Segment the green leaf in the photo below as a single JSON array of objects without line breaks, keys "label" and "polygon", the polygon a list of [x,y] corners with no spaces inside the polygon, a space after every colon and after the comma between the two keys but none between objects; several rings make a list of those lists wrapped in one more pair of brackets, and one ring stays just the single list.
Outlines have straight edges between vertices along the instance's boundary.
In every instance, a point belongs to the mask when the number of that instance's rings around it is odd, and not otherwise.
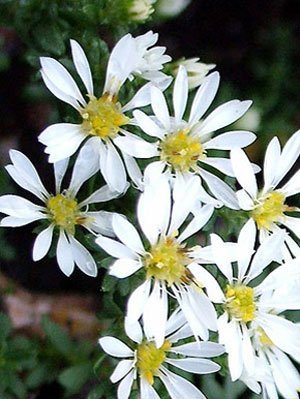
[{"label": "green leaf", "polygon": [[49,370],[47,366],[43,364],[39,364],[38,367],[31,371],[28,375],[26,379],[26,384],[29,389],[35,389],[42,385],[44,383],[49,381]]},{"label": "green leaf", "polygon": [[9,318],[4,313],[0,313],[0,345],[4,342],[9,335],[11,331],[11,323]]},{"label": "green leaf", "polygon": [[70,393],[75,393],[79,391],[82,387],[93,375],[93,371],[90,363],[85,363],[79,365],[73,366],[65,370],[59,375],[58,380],[61,385]]},{"label": "green leaf", "polygon": [[66,332],[59,326],[53,322],[47,317],[42,318],[42,326],[45,333],[47,337],[58,352],[66,356],[68,356],[73,353],[75,349],[71,340],[68,336]]}]

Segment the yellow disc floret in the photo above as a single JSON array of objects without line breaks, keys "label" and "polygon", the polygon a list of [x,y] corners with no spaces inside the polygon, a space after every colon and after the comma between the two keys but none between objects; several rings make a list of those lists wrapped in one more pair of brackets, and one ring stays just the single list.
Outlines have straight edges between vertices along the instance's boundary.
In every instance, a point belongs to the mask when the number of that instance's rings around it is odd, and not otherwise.
[{"label": "yellow disc floret", "polygon": [[160,156],[161,160],[169,164],[173,169],[178,171],[185,172],[190,170],[194,170],[197,166],[197,162],[201,159],[205,158],[205,152],[199,138],[194,136],[190,135],[188,130],[181,130],[176,132],[168,134],[164,140],[160,144]]},{"label": "yellow disc floret", "polygon": [[284,204],[285,200],[285,196],[281,192],[277,191],[273,191],[264,197],[260,199],[257,205],[251,212],[252,217],[255,221],[259,229],[270,229],[273,223],[278,222],[280,218],[284,216],[285,211],[289,210],[288,206]]},{"label": "yellow disc floret", "polygon": [[121,126],[127,124],[129,120],[121,111],[121,105],[112,97],[108,95],[104,95],[98,99],[95,97],[91,97],[89,102],[86,106],[81,112],[83,120],[82,125],[84,131],[89,135],[97,136],[104,140],[115,137],[118,133]]},{"label": "yellow disc floret", "polygon": [[184,247],[174,237],[164,237],[156,244],[152,246],[150,250],[144,259],[144,264],[147,274],[147,278],[153,277],[159,280],[165,281],[168,285],[172,285],[174,283],[185,282],[187,275],[187,271],[186,266],[191,262]]},{"label": "yellow disc floret", "polygon": [[225,294],[226,298],[226,308],[231,317],[246,323],[252,321],[255,316],[256,307],[254,299],[254,292],[253,288],[240,284],[235,285],[227,285]]},{"label": "yellow disc floret", "polygon": [[78,208],[78,204],[76,199],[66,196],[62,194],[58,194],[49,198],[47,202],[47,206],[50,218],[55,225],[61,227],[70,234],[74,234],[76,224],[82,224],[83,220],[79,212]]},{"label": "yellow disc floret", "polygon": [[166,340],[160,348],[157,348],[154,342],[150,342],[146,341],[139,344],[137,350],[136,354],[137,359],[136,366],[138,370],[139,374],[141,378],[145,378],[149,384],[153,385],[154,381],[154,376],[158,375],[160,367],[166,358],[166,353],[171,347],[171,343]]}]

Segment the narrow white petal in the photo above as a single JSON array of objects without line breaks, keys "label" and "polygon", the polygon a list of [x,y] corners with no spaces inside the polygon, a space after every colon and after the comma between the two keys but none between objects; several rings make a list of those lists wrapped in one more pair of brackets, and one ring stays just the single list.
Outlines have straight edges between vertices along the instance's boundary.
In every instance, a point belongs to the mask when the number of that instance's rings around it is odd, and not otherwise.
[{"label": "narrow white petal", "polygon": [[226,158],[212,157],[207,157],[203,162],[217,169],[223,173],[224,174],[231,177],[235,177],[235,174],[232,167],[231,160]]},{"label": "narrow white petal", "polygon": [[190,382],[183,378],[173,373],[166,369],[165,372],[166,376],[162,375],[161,378],[166,388],[172,399],[181,399],[185,398],[202,399],[206,399],[204,395]]},{"label": "narrow white petal", "polygon": [[247,156],[242,149],[233,149],[231,152],[231,159],[234,172],[237,179],[241,186],[250,194],[252,198],[256,198],[258,189],[256,180],[254,172],[250,162]]},{"label": "narrow white petal", "polygon": [[79,44],[79,43],[74,40],[70,40],[73,61],[77,71],[87,90],[87,94],[93,95],[93,84],[91,72],[87,58],[82,48]]},{"label": "narrow white petal", "polygon": [[44,218],[39,215],[37,215],[27,218],[22,218],[11,216],[4,217],[0,222],[0,226],[3,227],[20,227],[31,223]]},{"label": "narrow white petal", "polygon": [[143,190],[143,176],[138,164],[135,159],[131,156],[127,155],[126,153],[122,153],[122,154],[127,171],[129,176],[132,181],[132,182],[135,187],[136,188],[141,191]]},{"label": "narrow white petal", "polygon": [[12,216],[20,218],[29,218],[37,216],[43,216],[41,213],[45,208],[34,204],[26,199],[16,195],[12,195],[8,194],[9,195],[4,195],[0,197],[0,212]]},{"label": "narrow white petal", "polygon": [[153,119],[152,119],[147,115],[143,112],[139,110],[133,111],[133,115],[136,121],[139,126],[144,132],[150,136],[162,139],[163,137],[163,132],[161,128],[155,123]]},{"label": "narrow white petal", "polygon": [[300,170],[298,170],[290,179],[280,190],[282,192],[283,192],[286,197],[298,194],[300,193]]},{"label": "narrow white petal", "polygon": [[255,222],[250,218],[241,230],[238,239],[237,254],[238,260],[237,258],[238,264],[238,277],[241,281],[245,275],[250,262],[252,256],[254,252],[254,247],[256,239],[256,229]]},{"label": "narrow white petal", "polygon": [[182,66],[180,66],[175,80],[173,94],[173,104],[176,124],[180,123],[184,114],[186,107],[188,96],[188,80],[187,73],[186,69]]},{"label": "narrow white petal", "polygon": [[240,208],[248,211],[253,209],[255,205],[254,206],[254,202],[250,195],[243,189],[241,189],[237,191],[236,194]]},{"label": "narrow white petal", "polygon": [[45,148],[45,153],[50,155],[49,156],[49,161],[50,163],[54,163],[69,157],[73,155],[76,152],[80,145],[84,140],[86,136],[82,134],[81,135],[79,134],[80,135],[75,135],[69,140],[64,141],[58,145],[57,144],[53,145],[51,145]]},{"label": "narrow white petal", "polygon": [[216,137],[204,143],[204,149],[209,149],[232,150],[234,148],[243,148],[249,145],[255,141],[256,137],[254,133],[246,131],[231,131],[219,135]]},{"label": "narrow white petal", "polygon": [[210,237],[211,237],[212,251],[215,261],[215,262],[220,270],[227,279],[231,282],[233,278],[233,272],[231,262],[231,258],[228,247],[227,247],[223,241],[219,236],[215,234],[211,234]]},{"label": "narrow white petal", "polygon": [[57,261],[59,266],[62,271],[66,276],[70,276],[72,273],[74,269],[74,261],[70,243],[68,242],[64,232],[61,229],[59,236],[57,247],[56,256],[57,254]]},{"label": "narrow white petal", "polygon": [[217,364],[209,360],[205,359],[194,358],[180,359],[172,359],[168,358],[167,357],[166,362],[172,365],[185,371],[190,372],[196,374],[206,374],[216,372],[220,370],[220,366]]},{"label": "narrow white petal", "polygon": [[119,242],[106,237],[101,236],[97,236],[99,237],[94,241],[110,255],[116,258],[124,258],[137,259],[137,255],[131,250],[124,245]]},{"label": "narrow white petal", "polygon": [[187,226],[178,238],[178,242],[182,242],[197,232],[208,222],[212,215],[214,211],[214,207],[211,205],[205,205],[201,208],[201,212],[198,213]]},{"label": "narrow white petal", "polygon": [[114,276],[118,278],[125,278],[132,275],[133,274],[143,266],[141,262],[136,260],[123,258],[121,259],[116,260],[110,268],[109,274]]},{"label": "narrow white petal", "polygon": [[76,136],[80,136],[83,141],[86,136],[84,133],[80,124],[61,123],[57,123],[49,126],[38,136],[38,140],[43,144],[47,146],[53,146],[57,145],[58,147],[64,143],[67,143]]},{"label": "narrow white petal", "polygon": [[300,218],[296,217],[284,216],[286,217],[282,218],[281,223],[294,233],[297,236],[295,237],[300,237]]},{"label": "narrow white petal", "polygon": [[101,170],[102,173],[107,183],[111,189],[122,193],[126,190],[127,186],[126,175],[125,169],[121,158],[113,144],[109,143],[107,145],[107,156],[106,161],[105,170]]},{"label": "narrow white petal", "polygon": [[132,135],[127,135],[125,136],[119,136],[114,139],[114,142],[121,151],[127,154],[137,158],[151,158],[158,155],[157,143],[150,143],[141,138],[137,136],[135,137]]},{"label": "narrow white petal", "polygon": [[43,258],[48,252],[50,248],[52,240],[54,225],[50,225],[50,226],[39,233],[35,240],[35,242],[33,248],[33,261],[37,261]]},{"label": "narrow white petal", "polygon": [[86,199],[80,203],[80,207],[90,204],[105,202],[109,201],[116,198],[120,196],[120,193],[114,190],[110,189],[108,185],[104,185],[104,186],[100,188],[97,190]]},{"label": "narrow white petal", "polygon": [[67,170],[69,162],[69,158],[67,158],[65,159],[54,163],[53,168],[54,166],[55,183],[56,193],[59,193],[61,190],[61,184]]},{"label": "narrow white petal", "polygon": [[88,250],[78,241],[72,236],[69,236],[70,243],[71,245],[71,249],[73,256],[75,262],[82,272],[92,277],[96,277],[98,271],[96,263],[94,259]]},{"label": "narrow white petal", "polygon": [[224,295],[216,279],[203,267],[195,263],[193,263],[187,267],[189,268],[189,269],[192,273],[196,279],[196,280],[199,285],[200,286],[204,286],[211,301],[215,302],[216,303],[222,303],[224,300]]},{"label": "narrow white petal", "polygon": [[166,130],[169,130],[170,126],[170,117],[166,101],[164,96],[161,90],[154,86],[152,86],[151,89],[151,105],[154,113],[158,119],[162,124]]},{"label": "narrow white petal", "polygon": [[125,331],[128,337],[133,341],[137,343],[141,343],[143,339],[143,333],[142,328],[139,322],[127,316],[125,319],[124,325],[125,327]]},{"label": "narrow white petal", "polygon": [[121,382],[119,385],[117,393],[118,397],[118,399],[128,399],[130,395],[131,390],[134,379],[134,371],[131,371]]},{"label": "narrow white petal", "polygon": [[99,343],[104,351],[111,356],[119,358],[128,357],[133,357],[133,352],[128,346],[118,339],[113,337],[107,336],[99,339]]},{"label": "narrow white petal", "polygon": [[264,191],[268,192],[269,188],[273,186],[280,158],[281,151],[280,144],[280,143],[277,137],[274,137],[269,144],[266,150],[264,161],[264,165],[263,169],[264,173]]},{"label": "narrow white petal", "polygon": [[79,90],[77,85],[74,80],[66,69],[58,62],[54,59],[47,57],[41,57],[40,60],[43,71],[50,81],[64,93],[68,96],[72,97],[77,100],[83,105],[87,104],[86,103],[82,95]]},{"label": "narrow white petal", "polygon": [[145,253],[144,247],[137,231],[133,225],[126,219],[122,216],[118,214],[114,214],[113,219],[113,228],[118,238],[129,248],[134,252],[141,254]]},{"label": "narrow white petal", "polygon": [[129,319],[138,320],[142,314],[144,310],[144,308],[149,296],[151,286],[151,282],[150,280],[146,280],[146,281],[135,289],[130,296],[128,300],[127,307],[127,315]]},{"label": "narrow white petal", "polygon": [[110,377],[111,382],[114,383],[115,383],[119,381],[127,375],[130,370],[134,367],[134,361],[132,360],[123,360],[119,362],[114,371]]},{"label": "narrow white petal", "polygon": [[105,235],[109,237],[114,237],[115,235],[112,227],[112,223],[113,213],[111,212],[101,211],[98,211],[94,212],[86,212],[85,214],[87,218],[87,219],[84,224],[84,227],[90,229],[96,233]]},{"label": "narrow white petal", "polygon": [[160,399],[160,397],[156,392],[154,389],[145,379],[141,378],[140,382],[141,392],[141,399]]},{"label": "narrow white petal", "polygon": [[170,350],[170,352],[185,356],[200,357],[214,357],[219,356],[223,354],[225,350],[224,346],[214,342],[206,342],[200,341],[202,342],[194,342],[185,344],[178,346],[173,346]]},{"label": "narrow white petal", "polygon": [[203,122],[198,131],[199,134],[203,135],[209,132],[215,131],[223,127],[230,125],[244,115],[251,105],[253,101],[245,101],[233,100],[223,104],[214,110]]},{"label": "narrow white petal", "polygon": [[205,78],[203,82],[199,88],[197,92],[193,102],[189,119],[189,125],[193,125],[199,121],[199,120],[204,114],[207,110],[211,104],[215,96],[219,86],[220,76],[218,72],[213,72]]}]

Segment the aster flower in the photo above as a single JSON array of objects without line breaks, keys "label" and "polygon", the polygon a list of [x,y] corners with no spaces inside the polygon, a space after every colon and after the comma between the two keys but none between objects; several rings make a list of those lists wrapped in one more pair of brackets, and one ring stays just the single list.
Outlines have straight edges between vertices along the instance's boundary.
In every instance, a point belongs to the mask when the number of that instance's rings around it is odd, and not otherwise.
[{"label": "aster flower", "polygon": [[[256,372],[257,347],[252,337],[256,334],[262,334],[261,342],[267,342],[269,338],[278,349],[298,359],[300,354],[299,337],[299,327],[284,318],[279,314],[288,309],[299,309],[300,303],[300,295],[291,295],[287,292],[282,297],[278,289],[282,286],[287,286],[300,275],[300,270],[295,260],[276,268],[261,283],[255,283],[255,278],[259,276],[274,260],[278,262],[281,256],[281,247],[284,240],[284,232],[279,231],[270,236],[254,251],[256,232],[254,221],[252,219],[241,231],[238,239],[237,260],[237,268],[234,268],[230,260],[231,255],[221,238],[214,234],[211,235],[212,243],[212,249],[217,267],[226,278],[227,282],[223,290],[215,284],[209,287],[207,282],[207,292],[212,300],[223,304],[224,313],[218,319],[219,342],[224,344],[228,357],[229,370],[233,381],[240,379],[253,381]],[[250,384],[256,390],[258,385]],[[269,369],[263,374],[268,375]]]},{"label": "aster flower", "polygon": [[[185,240],[201,229],[210,218],[213,212],[213,205],[206,205],[197,211],[183,231],[181,227],[194,207],[195,200],[200,178],[195,176],[187,182],[176,178],[172,192],[167,178],[163,175],[148,185],[139,200],[137,212],[140,227],[147,241],[144,245],[135,227],[121,215],[113,215],[113,229],[120,242],[104,237],[98,237],[96,241],[106,252],[117,259],[110,268],[109,273],[118,278],[126,278],[141,269],[145,271],[145,282],[135,289],[128,300],[127,316],[136,321],[143,315],[145,328],[152,331],[157,346],[161,346],[164,339],[168,310],[168,291],[173,297],[175,296],[189,323],[195,336],[207,340],[209,335],[208,329],[216,331],[216,311],[203,290],[202,279],[200,283],[195,279],[191,271],[193,260],[190,256]],[[207,271],[208,278],[214,279]]]},{"label": "aster flower", "polygon": [[172,73],[175,77],[178,73],[180,65],[186,68],[188,79],[188,83],[189,91],[199,86],[203,81],[205,77],[210,71],[217,66],[214,64],[210,64],[202,63],[198,57],[186,59],[184,58],[177,61],[173,64]]},{"label": "aster flower", "polygon": [[234,122],[242,116],[251,105],[251,101],[244,101],[234,100],[221,105],[202,121],[200,120],[209,107],[215,96],[219,83],[219,73],[215,72],[206,77],[195,96],[188,121],[183,120],[188,98],[188,77],[185,67],[180,67],[174,86],[173,97],[173,104],[175,117],[170,116],[165,98],[161,90],[156,87],[151,87],[151,105],[155,116],[151,117],[139,110],[134,111],[133,115],[139,127],[148,135],[155,138],[156,142],[150,143],[135,137],[117,137],[116,141],[119,147],[130,156],[138,158],[150,158],[155,156],[161,159],[148,165],[147,169],[162,171],[168,169],[178,175],[186,176],[196,173],[200,175],[216,198],[221,200],[227,206],[234,209],[239,208],[235,195],[232,189],[219,178],[201,166],[206,165],[217,169],[226,175],[234,176],[230,159],[219,157],[210,157],[207,153],[210,149],[227,150],[238,147],[245,147],[254,141],[256,137],[253,133],[245,131],[232,131],[210,138],[213,132]]},{"label": "aster flower", "polygon": [[154,11],[153,4],[157,1],[155,0],[133,0],[128,10],[129,17],[134,21],[143,22],[149,18]]},{"label": "aster flower", "polygon": [[284,178],[297,160],[300,154],[300,129],[289,139],[282,150],[278,138],[274,137],[269,144],[266,151],[263,170],[264,182],[263,188],[259,190],[255,176],[251,167],[250,162],[245,153],[239,149],[232,150],[231,156],[232,164],[236,178],[242,188],[237,193],[240,208],[249,212],[249,217],[254,220],[259,231],[259,236],[261,241],[271,233],[276,231],[284,226],[294,233],[298,238],[300,235],[300,218],[286,215],[289,212],[299,212],[299,208],[291,207],[286,204],[286,199],[300,192],[300,169],[283,185],[281,183]]},{"label": "aster flower", "polygon": [[90,276],[97,276],[97,267],[93,258],[86,248],[74,237],[77,227],[81,226],[93,234],[101,233],[109,236],[113,235],[111,223],[113,213],[102,211],[88,211],[88,205],[103,202],[116,198],[119,194],[110,190],[108,186],[104,186],[94,192],[91,196],[80,202],[76,198],[81,187],[97,170],[96,157],[92,154],[94,151],[92,142],[82,148],[75,163],[69,187],[63,191],[60,187],[67,168],[68,160],[59,162],[54,164],[55,180],[55,194],[50,194],[43,185],[34,166],[26,156],[19,151],[11,150],[10,155],[12,164],[7,166],[6,170],[18,185],[36,196],[43,205],[37,205],[26,199],[16,195],[4,195],[0,197],[0,212],[8,215],[1,220],[0,227],[20,227],[39,220],[46,222],[47,227],[38,234],[33,247],[33,260],[37,261],[43,258],[48,252],[52,243],[54,230],[57,229],[59,233],[56,251],[57,262],[63,273],[70,276],[74,269],[75,263],[81,271]]},{"label": "aster flower", "polygon": [[160,379],[172,399],[185,398],[190,397],[194,399],[205,399],[204,395],[190,382],[168,369],[171,366],[189,372],[196,374],[207,374],[219,371],[220,366],[207,358],[218,356],[224,353],[224,346],[211,342],[192,342],[176,345],[180,339],[191,337],[191,331],[180,313],[176,312],[170,318],[167,323],[166,335],[161,346],[157,346],[151,335],[149,336],[146,330],[143,331],[141,325],[137,322],[132,323],[127,318],[125,321],[125,327],[127,335],[133,342],[134,349],[132,349],[118,339],[110,336],[101,338],[99,342],[104,351],[111,356],[125,359],[120,361],[111,376],[111,381],[114,383],[121,381],[118,388],[117,399],[125,399],[129,398],[133,383],[136,379],[138,382],[140,398],[145,399],[151,398],[156,399],[160,398],[153,386],[156,379]]},{"label": "aster flower", "polygon": [[[67,70],[58,62],[52,58],[44,57],[40,58],[42,67],[41,72],[43,80],[50,91],[58,98],[74,107],[82,119],[80,124],[60,123],[49,126],[39,135],[39,141],[46,146],[45,152],[49,155],[49,162],[57,162],[74,154],[83,142],[87,143],[92,137],[99,140],[92,140],[100,157],[98,167],[107,183],[112,190],[123,192],[127,186],[125,164],[128,172],[133,181],[139,186],[141,178],[141,174],[133,158],[122,151],[123,161],[115,146],[115,140],[120,134],[131,135],[123,128],[131,123],[129,117],[124,114],[131,109],[149,104],[150,100],[150,82],[142,87],[128,103],[122,106],[118,100],[118,93],[122,85],[142,62],[145,51],[142,55],[138,52],[142,44],[137,44],[129,33],[118,42],[112,52],[109,60],[103,94],[100,98],[95,97],[91,72],[88,61],[83,50],[76,41],[71,40],[72,57],[76,70],[85,86],[87,95],[83,96],[74,80]],[[161,87],[165,88],[169,81],[160,81]]]}]

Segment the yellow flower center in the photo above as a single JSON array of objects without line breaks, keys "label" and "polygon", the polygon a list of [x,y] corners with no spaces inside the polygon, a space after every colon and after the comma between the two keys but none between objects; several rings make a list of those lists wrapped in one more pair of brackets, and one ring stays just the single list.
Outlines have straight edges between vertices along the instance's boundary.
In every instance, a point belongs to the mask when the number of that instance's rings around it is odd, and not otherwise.
[{"label": "yellow flower center", "polygon": [[81,216],[78,208],[78,204],[76,199],[68,197],[62,194],[58,194],[49,198],[47,202],[47,206],[50,218],[56,226],[62,227],[65,231],[71,234],[75,234],[75,224],[81,224],[84,222],[85,218]]},{"label": "yellow flower center", "polygon": [[284,204],[285,200],[285,196],[281,192],[277,191],[273,191],[265,196],[260,200],[258,205],[251,211],[251,216],[255,221],[259,230],[264,228],[269,230],[274,222],[278,222],[280,218],[284,216],[285,211],[289,210],[288,206]]},{"label": "yellow flower center", "polygon": [[156,244],[152,246],[150,250],[144,259],[144,266],[147,272],[147,278],[153,277],[159,280],[166,281],[170,285],[181,282],[187,282],[188,278],[188,271],[186,267],[190,262],[190,260],[184,247],[184,246],[177,242],[176,238],[170,237],[165,237]]},{"label": "yellow flower center", "polygon": [[253,288],[243,285],[238,285],[227,285],[225,295],[227,300],[226,303],[226,308],[229,313],[233,318],[237,319],[246,323],[254,320],[256,307],[254,299],[254,292]]},{"label": "yellow flower center", "polygon": [[272,346],[274,345],[272,341],[261,327],[260,326],[257,330],[258,335],[260,343],[263,345],[261,346],[268,346],[266,347]]},{"label": "yellow flower center", "polygon": [[171,343],[166,340],[160,348],[157,348],[154,342],[150,342],[146,341],[138,345],[137,352],[137,359],[136,366],[141,377],[146,379],[149,384],[153,385],[154,381],[154,376],[158,375],[160,367],[166,358],[166,353],[171,347]]},{"label": "yellow flower center", "polygon": [[121,126],[127,124],[129,120],[122,112],[120,103],[118,103],[114,97],[105,94],[98,99],[94,97],[91,97],[89,102],[86,106],[81,113],[83,119],[82,126],[85,132],[89,135],[97,136],[104,140],[115,137],[118,133]]},{"label": "yellow flower center", "polygon": [[205,158],[205,152],[201,143],[198,137],[194,137],[188,134],[190,132],[186,129],[187,130],[181,130],[177,132],[168,134],[164,140],[160,144],[160,156],[161,160],[169,164],[175,170],[183,172],[196,169],[198,160]]}]

